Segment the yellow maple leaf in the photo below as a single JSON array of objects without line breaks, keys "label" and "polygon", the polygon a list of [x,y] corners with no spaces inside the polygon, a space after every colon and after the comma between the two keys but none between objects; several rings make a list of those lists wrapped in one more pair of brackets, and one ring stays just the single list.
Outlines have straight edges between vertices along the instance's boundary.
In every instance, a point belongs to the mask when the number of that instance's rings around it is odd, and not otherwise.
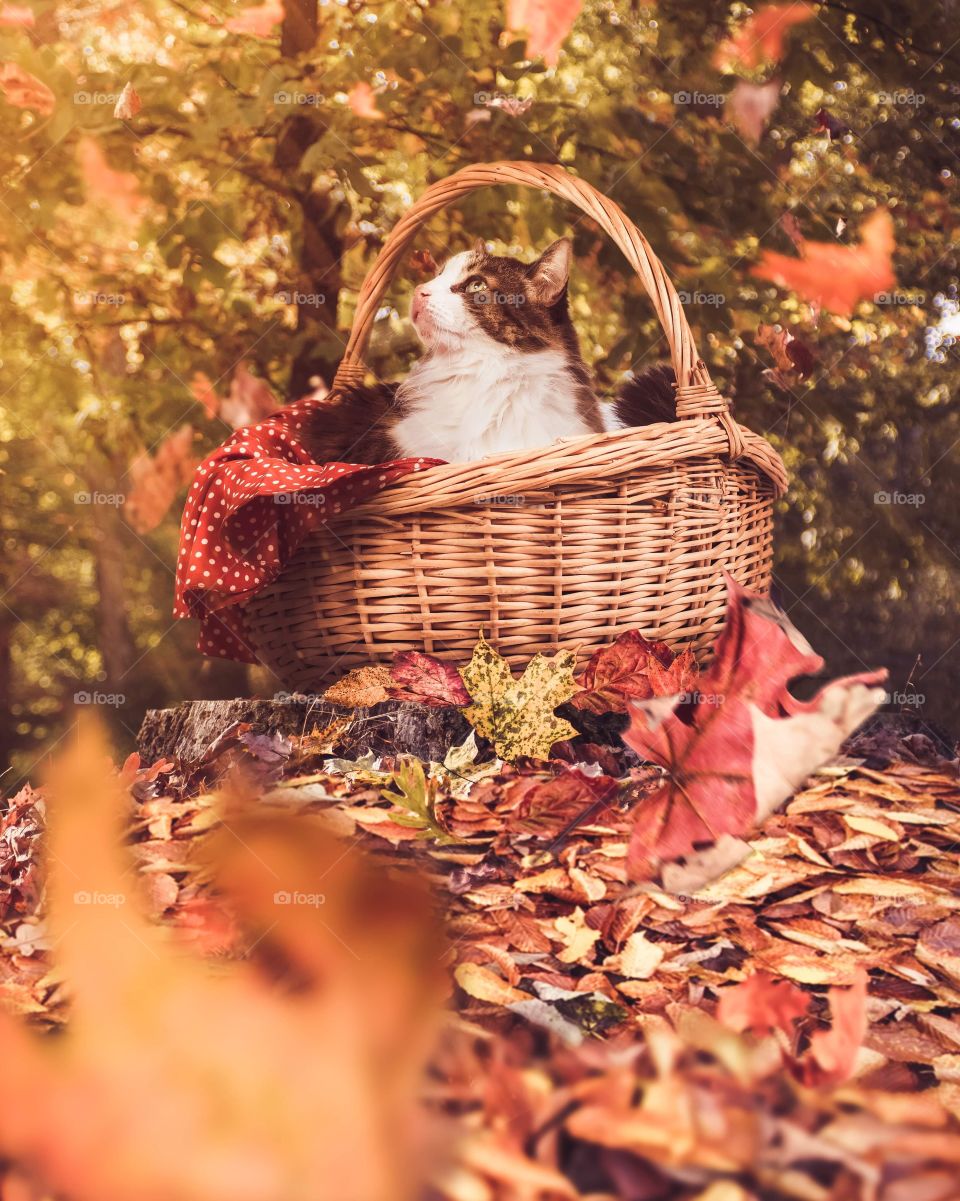
[{"label": "yellow maple leaf", "polygon": [[478,733],[490,740],[499,756],[508,762],[523,756],[546,759],[554,742],[576,736],[577,730],[565,719],[557,716],[554,710],[579,690],[572,674],[576,656],[573,652],[562,651],[551,657],[537,653],[526,667],[519,681],[514,681],[509,664],[481,635],[469,664],[459,671],[473,702],[462,711]]}]

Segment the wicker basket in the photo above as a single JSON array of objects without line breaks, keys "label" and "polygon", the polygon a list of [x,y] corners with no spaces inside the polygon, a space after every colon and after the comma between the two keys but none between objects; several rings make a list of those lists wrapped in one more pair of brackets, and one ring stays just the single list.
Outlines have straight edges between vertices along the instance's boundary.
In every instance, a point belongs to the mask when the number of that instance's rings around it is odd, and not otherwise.
[{"label": "wicker basket", "polygon": [[765,440],[735,423],[698,356],[678,296],[647,241],[617,205],[559,166],[518,162],[470,166],[428,188],[393,230],[360,290],[353,330],[333,390],[363,378],[362,355],[385,290],[423,223],[438,210],[480,187],[512,183],[535,187],[569,200],[611,235],[643,282],[664,328],[678,380],[677,422],[559,441],[546,448],[431,469],[402,479],[306,540],[272,585],[245,606],[248,629],[263,661],[290,687],[310,692],[354,667],[412,648],[459,660],[467,659],[481,629],[506,658],[520,664],[537,651],[579,647],[590,653],[630,628],[694,651],[708,650],[722,624],[725,607],[724,571],[752,590],[767,590],[772,556],[772,504],[787,484],[782,462]]}]

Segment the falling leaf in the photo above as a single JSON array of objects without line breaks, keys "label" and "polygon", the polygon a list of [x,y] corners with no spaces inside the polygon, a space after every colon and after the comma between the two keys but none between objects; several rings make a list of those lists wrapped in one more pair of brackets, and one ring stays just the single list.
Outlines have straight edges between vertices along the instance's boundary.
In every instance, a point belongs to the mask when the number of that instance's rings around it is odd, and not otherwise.
[{"label": "falling leaf", "polygon": [[469,704],[471,699],[464,685],[458,670],[453,664],[439,660],[430,655],[415,651],[396,652],[389,673],[388,694],[393,699],[410,701],[431,706],[454,706],[461,707]]},{"label": "falling leaf", "polygon": [[485,107],[499,109],[511,117],[518,118],[524,115],[532,108],[534,101],[532,97],[522,99],[515,96],[507,96],[496,94],[484,100]]},{"label": "falling leaf", "polygon": [[548,66],[555,66],[558,62],[561,45],[573,27],[582,7],[582,0],[506,0],[506,25],[510,31],[527,33],[526,52],[529,59],[542,58]]},{"label": "falling leaf", "polygon": [[122,120],[129,120],[136,116],[142,109],[142,101],[132,84],[128,82],[124,87],[117,101],[114,111],[114,118]]},{"label": "falling leaf", "polygon": [[265,3],[242,10],[240,15],[228,19],[224,22],[224,26],[229,32],[265,38],[271,36],[275,27],[283,22],[285,13],[283,0],[266,0]]},{"label": "falling leaf", "polygon": [[14,63],[4,63],[0,68],[0,89],[8,103],[20,108],[32,109],[44,116],[50,115],[54,111],[56,98],[52,90],[39,79]]},{"label": "falling leaf", "polygon": [[757,970],[740,983],[720,989],[717,1016],[720,1022],[736,1031],[751,1030],[759,1035],[778,1028],[790,1037],[794,1032],[794,1022],[806,1014],[810,1004],[810,996],[790,982],[776,977],[763,970]]},{"label": "falling leaf", "polygon": [[787,3],[769,5],[760,9],[746,20],[737,33],[722,43],[714,55],[714,63],[718,69],[725,71],[741,67],[752,69],[766,62],[779,62],[785,54],[785,37],[795,25],[808,21],[815,15],[815,6],[809,3]]},{"label": "falling leaf", "polygon": [[110,167],[101,143],[92,137],[83,135],[77,145],[77,159],[89,199],[103,209],[109,210],[121,224],[134,225],[147,202],[141,192],[139,178],[131,172],[118,171]]},{"label": "falling leaf", "polygon": [[733,123],[747,141],[754,145],[758,144],[766,127],[779,102],[781,86],[777,79],[763,85],[757,85],[739,79],[728,99],[726,110],[730,113]]},{"label": "falling leaf", "polygon": [[196,402],[203,407],[208,417],[212,419],[218,415],[220,407],[220,398],[216,391],[213,383],[204,372],[197,371],[192,375],[190,383],[190,390]]},{"label": "falling leaf", "polygon": [[436,275],[439,268],[437,263],[429,249],[420,249],[411,253],[409,261],[412,268],[417,274],[425,278],[431,278]]},{"label": "falling leaf", "polygon": [[826,1030],[818,1030],[812,1035],[808,1052],[802,1064],[803,1073],[807,1082],[813,1085],[834,1084],[842,1082],[850,1077],[867,1028],[867,1015],[866,1011],[868,976],[863,967],[857,969],[854,984],[848,988],[831,988],[829,992],[832,1025]]},{"label": "falling leaf", "polygon": [[220,406],[220,417],[234,429],[239,429],[256,423],[279,408],[280,404],[265,381],[253,375],[242,362],[237,367],[232,378],[228,397],[222,400]]},{"label": "falling leaf", "polygon": [[35,25],[34,13],[29,7],[10,4],[0,5],[0,26],[7,26],[31,28]]},{"label": "falling leaf", "polygon": [[777,382],[788,389],[792,377],[802,380],[811,374],[816,364],[816,358],[810,347],[784,328],[776,325],[760,323],[757,330],[756,339],[757,344],[769,350],[776,363]]},{"label": "falling leaf", "polygon": [[863,222],[860,245],[845,246],[832,243],[806,242],[804,258],[797,258],[766,250],[751,271],[752,276],[769,280],[796,293],[801,297],[841,316],[851,316],[858,301],[874,298],[877,294],[895,286],[896,280],[892,265],[892,257],[895,244],[892,216],[885,210],[878,210]]},{"label": "falling leaf", "polygon": [[192,451],[194,434],[193,427],[187,424],[163,439],[153,457],[146,451],[137,456],[131,464],[128,473],[134,485],[124,501],[124,512],[132,528],[142,534],[157,528],[169,510],[181,488],[191,481],[196,464]]},{"label": "falling leaf", "polygon": [[490,740],[499,756],[508,761],[524,756],[546,759],[554,742],[576,736],[576,729],[566,720],[555,715],[555,709],[578,690],[572,672],[575,661],[575,654],[563,651],[550,658],[538,653],[526,667],[520,680],[515,682],[508,663],[480,636],[469,665],[460,669],[460,675],[473,702],[463,711],[478,733]]},{"label": "falling leaf", "polygon": [[882,702],[884,693],[875,686],[887,676],[885,670],[837,680],[821,689],[810,702],[798,702],[787,690],[790,679],[819,672],[824,662],[768,599],[750,594],[727,576],[728,610],[712,663],[701,678],[694,700],[672,705],[665,716],[655,701],[646,713],[643,702],[633,703],[631,723],[622,738],[639,754],[667,770],[667,780],[657,792],[638,801],[628,863],[634,876],[650,877],[660,865],[716,843],[724,835],[741,836],[792,794],[808,775],[837,752],[844,738]]},{"label": "falling leaf", "polygon": [[350,90],[347,96],[347,103],[352,112],[358,117],[369,120],[385,120],[385,114],[378,109],[375,103],[375,92],[368,83],[362,81],[356,83]]},{"label": "falling leaf", "polygon": [[842,137],[852,132],[851,127],[845,122],[824,108],[820,108],[816,114],[817,125],[826,132],[829,141]]},{"label": "falling leaf", "polygon": [[638,631],[628,631],[616,639],[614,643],[595,652],[577,681],[582,689],[570,699],[576,708],[598,714],[610,712],[625,713],[629,699],[648,699],[655,696],[667,696],[685,692],[696,683],[699,668],[691,652],[676,655],[665,642],[648,642]]}]

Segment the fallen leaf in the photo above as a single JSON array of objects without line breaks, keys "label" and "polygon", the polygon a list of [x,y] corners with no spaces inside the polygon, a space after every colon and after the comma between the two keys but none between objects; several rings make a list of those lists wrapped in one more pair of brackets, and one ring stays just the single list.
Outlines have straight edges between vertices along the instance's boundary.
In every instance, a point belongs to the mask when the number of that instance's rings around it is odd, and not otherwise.
[{"label": "fallen leaf", "polygon": [[893,221],[888,211],[879,209],[862,223],[860,245],[846,246],[835,243],[806,242],[804,257],[798,258],[771,251],[764,251],[759,261],[750,271],[754,277],[766,279],[795,292],[804,299],[842,316],[851,316],[858,301],[873,298],[896,285],[892,262],[894,236]]},{"label": "fallen leaf", "polygon": [[662,945],[651,941],[638,931],[628,937],[619,955],[607,960],[605,966],[615,965],[615,970],[630,979],[645,980],[651,977],[665,957],[665,952]]},{"label": "fallen leaf", "polygon": [[391,699],[411,701],[431,706],[452,706],[461,707],[470,704],[471,698],[465,687],[457,668],[451,663],[439,660],[430,655],[415,651],[396,652],[389,673],[390,681],[386,686]]},{"label": "fallen leaf", "polygon": [[557,954],[557,958],[564,963],[580,963],[592,958],[592,950],[601,934],[600,930],[588,927],[585,923],[585,916],[581,907],[577,906],[570,916],[562,916],[555,919],[554,925],[564,949]]},{"label": "fallen leaf", "polygon": [[676,655],[665,642],[650,642],[637,631],[628,631],[617,638],[614,643],[595,652],[576,681],[581,689],[569,701],[577,708],[597,714],[611,712],[626,713],[628,700],[673,695],[687,691],[694,683],[700,671],[691,652]]},{"label": "fallen leaf", "polygon": [[323,699],[332,703],[349,707],[368,707],[389,699],[392,682],[390,670],[384,665],[365,665],[351,671],[324,691]]},{"label": "fallen leaf", "polygon": [[471,962],[467,962],[457,966],[454,973],[457,983],[464,992],[478,1000],[500,1005],[508,1005],[512,1003],[531,999],[530,994],[512,986],[491,970]]},{"label": "fallen leaf", "polygon": [[526,667],[519,681],[514,681],[509,664],[480,636],[469,665],[460,669],[460,676],[473,702],[464,709],[464,714],[480,735],[490,740],[501,759],[512,761],[523,755],[546,760],[555,742],[576,736],[576,730],[567,720],[556,716],[554,710],[578,690],[572,672],[575,661],[575,654],[563,650],[550,658],[538,653]]}]

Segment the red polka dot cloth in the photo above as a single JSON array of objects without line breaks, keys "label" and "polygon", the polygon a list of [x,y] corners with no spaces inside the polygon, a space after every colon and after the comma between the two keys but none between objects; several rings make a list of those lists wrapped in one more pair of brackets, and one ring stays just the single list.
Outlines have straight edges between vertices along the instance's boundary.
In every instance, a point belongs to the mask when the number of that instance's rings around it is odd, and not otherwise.
[{"label": "red polka dot cloth", "polygon": [[200,619],[199,649],[203,654],[257,663],[257,656],[246,629],[242,605],[275,579],[307,535],[331,518],[350,509],[404,475],[440,463],[439,459],[411,458],[373,466],[344,463],[315,464],[300,441],[301,432],[312,411],[326,402],[309,396],[279,410],[260,423],[238,431],[200,464],[188,495],[182,519],[175,592],[174,617]]}]

